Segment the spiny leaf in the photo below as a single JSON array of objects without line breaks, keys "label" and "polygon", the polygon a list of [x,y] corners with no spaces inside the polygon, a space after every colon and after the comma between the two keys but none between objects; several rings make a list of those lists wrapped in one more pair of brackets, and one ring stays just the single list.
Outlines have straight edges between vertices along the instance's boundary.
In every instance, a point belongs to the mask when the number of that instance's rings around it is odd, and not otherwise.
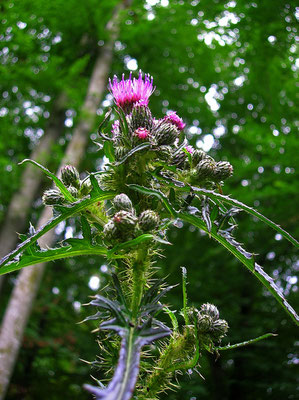
[{"label": "spiny leaf", "polygon": [[[252,254],[243,249],[241,245],[236,241],[232,238],[230,234],[224,231],[217,232],[216,227],[213,227],[210,233],[212,237],[222,245],[236,257],[236,258],[240,260],[242,264],[258,278],[262,283],[272,294],[284,309],[291,317],[295,321],[298,326],[299,324],[299,318],[295,311],[289,304],[281,292],[281,291],[275,284],[273,279],[255,262]],[[191,223],[191,224],[200,228],[208,233],[207,229],[205,225],[201,219],[193,215],[183,212],[177,214],[182,220]]]},{"label": "spiny leaf", "polygon": [[60,259],[86,255],[103,255],[103,256],[107,254],[107,249],[102,246],[92,246],[89,241],[81,239],[72,239],[78,242],[73,242],[68,245],[57,248],[50,249],[46,250],[41,250],[37,251],[35,247],[36,243],[34,243],[29,247],[26,250],[20,257],[18,261],[12,261],[4,265],[0,269],[0,275],[12,272],[23,268],[29,266],[50,261],[54,261]]},{"label": "spiny leaf", "polygon": [[151,145],[150,143],[146,142],[147,143],[143,143],[135,147],[131,150],[119,161],[115,162],[114,166],[115,165],[118,166],[122,164],[130,157],[137,152],[138,152],[145,149],[150,147]]},{"label": "spiny leaf", "polygon": [[90,225],[89,224],[87,220],[84,216],[81,216],[81,224],[82,232],[84,239],[91,243],[92,238]]},{"label": "spiny leaf", "polygon": [[99,193],[103,193],[103,191],[99,186],[98,180],[96,178],[94,174],[90,174],[89,176],[92,187],[91,196],[101,194]]},{"label": "spiny leaf", "polygon": [[206,196],[203,197],[202,206],[202,215],[203,219],[206,224],[208,232],[210,232],[212,228],[212,225],[210,217],[209,204],[208,200]]},{"label": "spiny leaf", "polygon": [[271,227],[278,232],[289,241],[299,249],[299,242],[294,238],[291,235],[278,225],[254,209],[237,200],[233,199],[228,196],[223,195],[210,190],[197,188],[198,187],[192,187],[193,190],[198,193],[204,194],[209,197],[213,199],[218,199],[230,205],[241,209],[254,216],[262,221]]},{"label": "spiny leaf", "polygon": [[37,162],[33,160],[29,159],[24,159],[23,161],[18,164],[21,165],[27,162],[32,164],[36,166],[42,170],[55,184],[59,189],[64,196],[66,200],[72,202],[76,201],[76,198],[74,198],[60,179],[46,168]]},{"label": "spiny leaf", "polygon": [[60,214],[50,220],[36,231],[35,234],[28,238],[17,246],[17,248],[3,258],[0,262],[0,273],[2,272],[1,267],[11,261],[20,253],[25,250],[39,239],[39,238],[59,224],[61,222],[79,213],[87,208],[91,205],[99,201],[113,198],[116,194],[113,192],[108,192],[100,191],[102,192],[96,195],[91,195],[91,198],[84,199],[68,206],[59,207]]},{"label": "spiny leaf", "polygon": [[111,142],[107,141],[105,141],[103,147],[105,156],[108,158],[111,163],[115,161],[114,151],[113,144]]},{"label": "spiny leaf", "polygon": [[290,241],[293,245],[299,248],[299,242],[286,231],[278,225],[254,209],[237,200],[231,198],[222,194],[207,189],[199,188],[193,186],[191,187],[181,182],[181,188],[167,181],[160,174],[160,179],[164,180],[168,187],[177,187],[177,190],[189,192],[191,190],[199,194],[205,195],[216,201],[219,200],[238,208],[243,210],[248,213],[254,216],[281,234],[285,238]]},{"label": "spiny leaf", "polygon": [[163,203],[165,207],[174,218],[177,214],[177,210],[176,212],[174,209],[165,195],[160,191],[153,189],[148,188],[135,184],[128,184],[127,186],[133,190],[134,190],[149,196],[154,196],[161,200]]}]

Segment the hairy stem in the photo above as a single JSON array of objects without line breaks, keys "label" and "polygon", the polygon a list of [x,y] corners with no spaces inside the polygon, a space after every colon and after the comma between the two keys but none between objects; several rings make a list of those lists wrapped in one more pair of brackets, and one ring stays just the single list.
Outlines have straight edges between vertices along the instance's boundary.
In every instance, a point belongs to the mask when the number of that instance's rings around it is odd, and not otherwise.
[{"label": "hairy stem", "polygon": [[[195,351],[196,345],[196,338],[194,332],[189,329],[182,334],[174,334],[169,343],[160,356],[160,358],[156,367],[152,374],[147,378],[145,386],[140,399],[154,398],[160,392],[166,389],[170,383],[170,380],[174,371],[176,370],[189,369],[191,364],[190,361],[192,361],[192,366],[194,366],[194,353],[199,354]],[[195,363],[197,362],[198,358],[197,355]]]},{"label": "hairy stem", "polygon": [[137,250],[137,254],[132,266],[132,292],[131,309],[133,322],[135,322],[138,314],[141,300],[143,294],[147,279],[146,278],[146,273],[149,265],[149,261],[148,248],[144,246]]}]

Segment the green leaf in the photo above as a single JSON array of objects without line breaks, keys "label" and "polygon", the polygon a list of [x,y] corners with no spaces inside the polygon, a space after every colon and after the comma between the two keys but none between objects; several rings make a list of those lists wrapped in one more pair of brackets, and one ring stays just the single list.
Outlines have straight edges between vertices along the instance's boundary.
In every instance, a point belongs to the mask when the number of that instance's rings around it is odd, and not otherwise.
[{"label": "green leaf", "polygon": [[74,198],[60,179],[46,168],[40,164],[33,160],[29,159],[24,159],[23,161],[18,164],[21,165],[27,162],[32,164],[36,166],[42,170],[55,184],[59,189],[64,196],[66,200],[72,202],[76,201],[76,198]]},{"label": "green leaf", "polygon": [[212,223],[211,223],[209,207],[209,202],[206,196],[203,197],[202,206],[202,217],[207,227],[209,233],[211,231],[212,227]]},{"label": "green leaf", "polygon": [[136,238],[125,242],[123,243],[118,244],[111,249],[108,253],[108,258],[118,258],[118,256],[113,256],[116,254],[114,253],[118,253],[123,250],[127,250],[131,248],[139,245],[146,241],[151,240],[164,244],[171,244],[171,243],[165,240],[164,240],[158,236],[150,234],[142,234]]},{"label": "green leaf", "polygon": [[81,216],[81,224],[82,232],[84,239],[86,239],[90,244],[92,239],[91,228],[86,218],[87,217]]},{"label": "green leaf", "polygon": [[[102,246],[92,246],[88,240],[82,239],[73,239],[69,245],[63,246],[56,248],[45,250],[40,250],[38,252],[35,248],[33,251],[34,244],[28,248],[26,252],[21,255],[19,260],[10,262],[0,268],[0,275],[12,272],[23,268],[29,266],[50,261],[54,261],[59,259],[85,255],[106,255],[107,251],[106,247]],[[70,240],[66,241],[70,243]]]},{"label": "green leaf", "polygon": [[16,249],[3,258],[0,262],[0,274],[2,270],[1,267],[14,259],[18,254],[22,252],[28,248],[47,232],[51,230],[61,222],[66,219],[83,211],[90,206],[95,203],[99,201],[113,198],[116,194],[113,192],[107,192],[101,191],[101,193],[93,195],[88,199],[84,199],[69,206],[59,206],[60,214],[55,217],[51,219],[44,225],[37,230],[34,234],[18,245]]},{"label": "green leaf", "polygon": [[135,147],[131,150],[119,161],[114,164],[116,166],[118,166],[122,164],[130,157],[137,152],[138,152],[145,149],[150,147],[151,145],[150,143],[146,142]]},{"label": "green leaf", "polygon": [[99,186],[98,181],[94,175],[95,174],[90,174],[89,176],[92,187],[91,195],[97,195],[103,193],[102,189]]},{"label": "green leaf", "polygon": [[[275,284],[272,278],[255,262],[252,254],[247,252],[231,237],[228,232],[226,238],[217,231],[217,227],[214,225],[210,233],[211,236],[222,245],[229,251],[252,273],[270,292],[284,309],[291,317],[295,321],[298,326],[299,324],[299,318],[295,311],[289,304],[281,292],[281,291]],[[184,221],[189,223],[209,233],[206,226],[203,221],[199,218],[193,215],[184,212],[178,213],[178,217]]]},{"label": "green leaf", "polygon": [[127,186],[136,191],[149,196],[154,196],[161,200],[163,203],[165,207],[173,217],[176,217],[177,213],[174,209],[165,195],[160,191],[154,189],[150,189],[136,184],[128,184]]},{"label": "green leaf", "polygon": [[105,141],[103,147],[105,156],[108,158],[111,163],[115,161],[114,151],[113,144],[109,141]]},{"label": "green leaf", "polygon": [[221,201],[243,210],[244,211],[254,216],[281,234],[285,238],[290,241],[293,245],[299,248],[299,242],[286,231],[278,225],[251,207],[250,207],[239,201],[211,190],[199,188],[192,186],[193,187],[186,185],[182,182],[178,181],[180,185],[176,185],[170,182],[160,175],[156,177],[164,182],[168,187],[174,187],[178,190],[187,192],[192,191],[196,192],[198,194],[204,195],[214,200],[221,207]]},{"label": "green leaf", "polygon": [[278,232],[289,241],[299,249],[299,242],[294,238],[291,235],[278,225],[257,211],[250,207],[237,200],[233,199],[228,196],[222,195],[211,190],[203,189],[195,187],[192,187],[192,190],[197,193],[205,195],[213,199],[221,200],[225,203],[229,204],[233,206],[241,209],[254,216],[268,225]]}]

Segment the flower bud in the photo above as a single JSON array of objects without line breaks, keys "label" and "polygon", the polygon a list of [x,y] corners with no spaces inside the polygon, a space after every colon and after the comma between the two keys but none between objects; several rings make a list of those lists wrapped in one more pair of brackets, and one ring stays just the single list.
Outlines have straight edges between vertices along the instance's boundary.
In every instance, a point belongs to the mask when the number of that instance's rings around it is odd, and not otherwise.
[{"label": "flower bud", "polygon": [[196,173],[197,177],[199,180],[212,179],[214,178],[214,174],[216,166],[216,163],[211,159],[204,159],[198,163],[196,167]]},{"label": "flower bud", "polygon": [[218,319],[219,319],[219,312],[216,306],[213,305],[209,303],[208,303],[201,305],[200,312],[202,314],[209,315],[214,321]]},{"label": "flower bud", "polygon": [[76,168],[71,165],[67,165],[63,167],[61,171],[61,178],[63,182],[66,186],[70,186],[71,185],[77,188],[79,188],[80,184],[79,174]]},{"label": "flower bud", "polygon": [[126,194],[122,193],[114,197],[113,204],[116,211],[124,210],[128,211],[132,211],[133,208],[132,203],[128,196]]},{"label": "flower bud", "polygon": [[133,132],[140,127],[141,127],[145,128],[149,130],[152,128],[153,120],[151,112],[149,108],[145,105],[140,104],[136,103],[133,107],[129,120],[129,127],[132,131]]},{"label": "flower bud", "polygon": [[42,197],[42,202],[43,200],[44,205],[53,205],[62,204],[64,200],[64,198],[62,194],[59,190],[55,189],[50,189],[46,191],[45,191]]},{"label": "flower bud", "polygon": [[182,169],[186,168],[188,165],[188,158],[187,154],[183,151],[180,151],[171,157],[170,164],[173,165],[174,165],[179,168]]},{"label": "flower bud", "polygon": [[194,150],[192,154],[192,161],[193,165],[195,165],[199,163],[199,162],[207,157],[207,154],[202,150]]},{"label": "flower bud", "polygon": [[79,192],[74,186],[71,186],[67,187],[68,190],[73,197],[78,198],[79,196]]},{"label": "flower bud", "polygon": [[169,122],[176,126],[180,131],[184,129],[186,125],[183,121],[176,113],[176,112],[171,111],[173,112],[168,113],[168,115],[164,117],[164,120]]},{"label": "flower bud", "polygon": [[170,145],[174,143],[175,141],[179,136],[180,132],[177,127],[173,124],[167,121],[163,120],[158,120],[160,121],[157,121],[153,130],[153,135],[158,145]]},{"label": "flower bud", "polygon": [[162,160],[165,161],[169,161],[171,157],[172,150],[171,146],[167,145],[160,145],[157,151],[157,157]]},{"label": "flower bud", "polygon": [[153,230],[157,227],[160,221],[159,215],[155,212],[151,210],[146,210],[142,212],[139,217],[139,228],[145,232]]},{"label": "flower bud", "polygon": [[113,220],[115,225],[120,231],[129,233],[133,231],[134,230],[137,223],[137,219],[133,214],[133,213],[127,211],[121,210],[114,215]]},{"label": "flower bud", "polygon": [[216,163],[216,169],[215,167],[214,177],[216,181],[224,180],[232,176],[233,172],[233,168],[231,164],[230,163],[225,161],[221,161]]},{"label": "flower bud", "polygon": [[218,319],[218,320],[213,322],[212,331],[212,335],[215,340],[218,340],[225,336],[227,332],[229,327],[227,322],[226,321],[222,319]]},{"label": "flower bud", "polygon": [[202,334],[206,334],[210,332],[212,328],[213,324],[213,322],[212,318],[208,315],[205,314],[203,315],[199,313],[198,315],[197,322],[197,326],[198,332]]},{"label": "flower bud", "polygon": [[110,220],[107,224],[105,224],[103,231],[104,238],[109,241],[110,241],[116,238],[117,236],[117,228],[114,223],[114,222]]}]

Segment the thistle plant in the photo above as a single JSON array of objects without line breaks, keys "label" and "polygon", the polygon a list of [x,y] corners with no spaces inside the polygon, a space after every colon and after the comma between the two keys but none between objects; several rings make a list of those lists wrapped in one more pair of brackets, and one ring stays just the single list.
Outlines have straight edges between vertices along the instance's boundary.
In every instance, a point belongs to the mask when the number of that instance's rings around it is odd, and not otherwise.
[{"label": "thistle plant", "polygon": [[[60,179],[35,161],[24,159],[40,168],[51,178],[56,187],[46,191],[43,196],[43,203],[53,208],[53,219],[36,231],[32,229],[15,250],[1,260],[0,274],[4,274],[31,265],[47,261],[82,255],[100,255],[106,258],[111,268],[111,282],[108,288],[95,296],[89,304],[96,312],[85,319],[98,321],[100,352],[97,363],[103,371],[109,373],[114,370],[112,378],[106,386],[98,381],[98,386],[86,385],[85,389],[101,400],[158,399],[161,392],[178,385],[172,381],[176,373],[199,368],[199,359],[205,351],[219,356],[220,351],[245,345],[272,336],[268,334],[230,346],[221,346],[221,340],[228,334],[228,322],[222,319],[218,309],[213,304],[205,303],[198,309],[188,302],[186,289],[187,269],[182,267],[182,306],[180,312],[175,312],[163,303],[163,298],[172,287],[167,286],[166,279],[158,280],[155,275],[156,265],[163,251],[163,246],[170,244],[167,238],[168,229],[179,220],[201,229],[238,259],[272,294],[293,320],[298,324],[298,316],[272,280],[255,260],[254,255],[244,249],[234,238],[233,233],[236,223],[234,216],[242,210],[254,216],[270,226],[297,247],[299,243],[280,227],[254,209],[222,193],[223,182],[233,174],[233,166],[228,161],[217,161],[201,150],[192,148],[184,136],[185,122],[173,111],[158,120],[153,116],[149,107],[149,99],[154,90],[153,78],[140,72],[138,78],[114,77],[109,86],[116,105],[107,112],[98,130],[99,137],[96,142],[110,161],[102,170],[91,173],[81,181],[79,171],[69,165],[63,167]],[[83,238],[68,239],[55,248],[41,249],[37,242],[39,238],[62,221],[74,216],[80,220]]]}]

